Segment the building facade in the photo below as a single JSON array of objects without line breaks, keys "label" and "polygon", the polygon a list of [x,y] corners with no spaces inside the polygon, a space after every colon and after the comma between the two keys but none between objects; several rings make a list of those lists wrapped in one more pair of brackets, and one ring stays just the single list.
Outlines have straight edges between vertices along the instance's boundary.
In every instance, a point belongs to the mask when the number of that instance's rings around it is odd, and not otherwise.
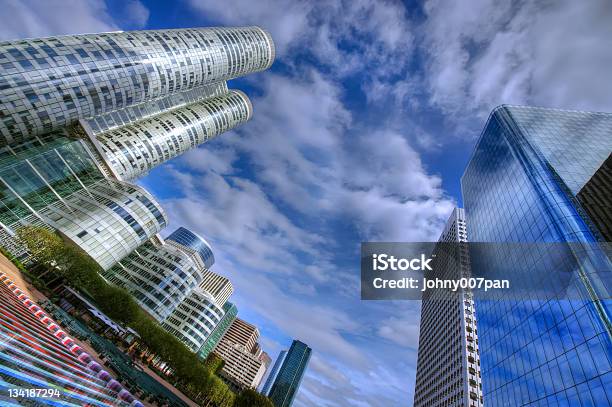
[{"label": "building facade", "polygon": [[213,351],[216,354],[225,362],[223,367],[219,373],[228,385],[237,391],[243,390],[247,388],[258,388],[267,368],[266,359],[257,341],[259,337],[259,330],[253,325],[239,318],[235,318]]},{"label": "building facade", "polygon": [[298,391],[302,380],[310,359],[312,350],[307,345],[300,341],[294,340],[286,355],[281,367],[272,385],[268,396],[272,401],[275,407],[287,407],[291,406]]},{"label": "building facade", "polygon": [[[443,289],[425,291],[422,298],[418,355],[414,403],[414,407],[481,407],[483,404],[477,324],[472,292],[466,291],[453,292]],[[470,276],[468,247],[461,243],[467,243],[467,235],[465,213],[462,208],[455,208],[450,216],[434,253],[434,272],[426,273],[425,278],[456,279]]]},{"label": "building facade", "polygon": [[233,292],[233,286],[231,282],[227,278],[208,270],[203,273],[203,278],[200,284],[200,288],[210,293],[215,299],[219,304],[225,304]]},{"label": "building facade", "polygon": [[[14,254],[28,256],[15,234],[24,225],[34,225],[52,229],[82,249],[102,267],[105,279],[130,291],[145,310],[194,352],[209,354],[234,325],[237,309],[228,300],[234,289],[229,280],[209,270],[215,262],[209,243],[186,228],[179,228],[165,241],[158,236],[168,220],[162,208],[146,190],[129,182],[153,168],[250,119],[253,113],[251,102],[242,91],[228,89],[227,80],[269,68],[276,55],[270,34],[258,27],[240,27],[121,32],[67,36],[0,42],[0,244]],[[240,363],[256,373],[243,379],[248,387],[258,385],[269,359],[255,346],[259,333],[249,331],[253,325],[236,323],[235,340],[247,351]]]},{"label": "building facade", "polygon": [[255,349],[255,346],[259,337],[259,331],[257,327],[237,317],[232,323],[224,335],[222,339],[243,346],[246,350],[250,352]]},{"label": "building facade", "polygon": [[220,82],[269,68],[275,57],[274,45],[270,35],[259,27],[242,27],[238,28],[210,28],[140,31],[77,35],[0,42],[0,110],[4,113],[0,121],[0,145],[14,144],[69,125],[80,119],[92,117],[210,84]]},{"label": "building facade", "polygon": [[[154,167],[249,119],[252,114],[252,106],[244,93],[227,89],[226,80],[269,68],[274,58],[274,45],[268,33],[257,27],[242,27],[123,32],[55,37],[2,42],[0,49],[0,170],[3,174],[0,187],[5,191],[0,216],[0,237],[2,244],[16,252],[22,250],[14,240],[15,229],[27,224],[35,224],[55,229],[77,244],[107,270],[161,230],[166,224],[165,215],[153,197],[139,187],[120,182],[134,179]],[[203,259],[209,268],[211,259]]]},{"label": "building facade", "polygon": [[2,208],[0,212],[0,220],[4,235],[3,244],[10,247],[9,238],[22,224],[39,224],[54,228],[85,251],[105,269],[109,268],[162,229],[168,223],[164,211],[150,194],[140,187],[112,179],[107,179],[94,160],[86,144],[80,140],[72,140],[62,135],[47,141],[40,140],[13,148],[6,146],[0,154],[2,161],[0,168],[0,187],[2,191]]},{"label": "building facade", "polygon": [[[520,256],[509,258],[502,249],[490,259],[491,267],[503,269],[507,263],[528,270],[549,269],[548,279],[556,281],[556,269],[567,269],[577,277],[569,282],[568,292],[577,293],[571,298],[543,298],[497,301],[493,299],[477,301],[484,398],[486,406],[545,405],[595,406],[612,404],[612,375],[610,305],[610,261],[597,245],[605,231],[598,230],[598,219],[590,219],[578,196],[604,165],[612,150],[612,114],[580,112],[515,106],[502,106],[492,111],[462,178],[462,193],[468,221],[468,233],[472,242],[497,242],[501,245],[516,242],[529,244]],[[590,213],[602,213],[598,199],[590,199]],[[543,243],[570,243],[555,251]]]},{"label": "building facade", "polygon": [[261,392],[264,395],[268,396],[271,388],[274,382],[282,364],[287,353],[287,350],[282,350],[276,360],[266,380]]},{"label": "building facade", "polygon": [[257,355],[253,353],[240,344],[231,342],[223,337],[213,352],[220,357],[225,362],[222,368],[219,372],[219,376],[235,391],[238,392],[249,388],[256,389],[259,385],[266,371],[267,366],[261,354]]},{"label": "building facade", "polygon": [[175,242],[165,241],[158,237],[153,237],[111,268],[102,274],[110,282],[125,289],[132,294],[141,307],[159,322],[164,321],[175,309],[202,281],[206,270],[199,257],[190,250]]},{"label": "building facade", "polygon": [[226,302],[223,306],[224,315],[198,351],[197,354],[201,360],[205,360],[208,356],[216,347],[221,339],[225,334],[236,318],[238,310],[234,304],[230,302]]},{"label": "building facade", "polygon": [[166,238],[166,240],[177,242],[183,246],[188,247],[196,251],[199,255],[206,268],[209,269],[214,265],[214,254],[210,245],[204,238],[184,227],[179,227]]},{"label": "building facade", "polygon": [[189,104],[185,106],[155,115],[99,134],[94,136],[102,149],[103,156],[120,179],[129,180],[139,177],[154,167],[191,149],[218,135],[231,129],[249,120],[252,114],[252,106],[247,96],[242,91],[232,90],[222,95]]},{"label": "building facade", "polygon": [[203,345],[211,333],[222,319],[224,314],[222,307],[218,305],[212,296],[208,293],[196,287],[163,322],[162,327],[182,341],[193,353],[197,352]]}]

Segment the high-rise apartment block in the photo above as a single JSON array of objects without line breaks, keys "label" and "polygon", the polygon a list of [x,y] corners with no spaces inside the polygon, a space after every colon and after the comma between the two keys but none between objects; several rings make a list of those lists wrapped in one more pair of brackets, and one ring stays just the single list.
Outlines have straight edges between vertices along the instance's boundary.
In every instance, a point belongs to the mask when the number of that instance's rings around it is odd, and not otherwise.
[{"label": "high-rise apartment block", "polygon": [[227,278],[215,273],[211,271],[207,271],[203,273],[203,278],[200,284],[200,288],[210,293],[220,305],[225,304],[233,292],[233,286]]},{"label": "high-rise apartment block", "polygon": [[259,335],[258,329],[253,325],[236,317],[213,351],[226,362],[220,372],[221,377],[233,388],[237,390],[242,390],[248,388],[257,388],[263,377],[269,364],[269,357],[262,351],[257,342]]},{"label": "high-rise apartment block", "polygon": [[307,345],[300,341],[294,340],[285,357],[280,369],[268,394],[268,396],[272,401],[275,407],[290,407],[299,389],[302,380],[310,359],[312,350]]},{"label": "high-rise apartment block", "polygon": [[209,293],[198,288],[196,288],[182,301],[164,321],[162,325],[166,330],[173,334],[195,353],[200,349],[215,327],[222,319],[224,312],[222,308]]},{"label": "high-rise apartment block", "polygon": [[[423,293],[420,325],[420,329],[414,407],[481,407],[483,403],[477,330],[473,296],[469,290],[455,292],[443,289],[428,290]],[[468,255],[466,222],[464,209],[456,208],[451,214],[434,252],[434,271],[425,274],[425,278],[456,279],[470,276]]]},{"label": "high-rise apartment block", "polygon": [[[569,279],[560,297],[547,296],[499,301],[494,299],[476,300],[478,319],[484,399],[486,407],[530,405],[606,406],[612,404],[611,273],[609,253],[603,252],[602,243],[609,230],[610,183],[606,176],[609,172],[609,159],[612,148],[612,114],[584,112],[513,106],[501,106],[492,111],[462,178],[463,200],[466,212],[468,233],[471,242],[497,242],[500,250],[490,253],[489,263],[493,268],[503,270],[505,265],[512,264],[515,270],[547,270],[542,281],[555,282],[567,271],[576,278]],[[515,254],[502,248],[507,243],[522,243],[523,251]]]},{"label": "high-rise apartment block", "polygon": [[229,341],[242,346],[250,352],[254,349],[259,337],[259,331],[257,327],[239,318],[236,318],[231,325],[223,337],[223,341]]},{"label": "high-rise apartment block", "polygon": [[[0,42],[0,219],[0,244],[19,256],[26,254],[15,236],[22,225],[35,225],[56,230],[66,239],[80,247],[100,265],[107,280],[130,291],[142,308],[195,352],[216,346],[236,316],[236,308],[231,304],[224,306],[234,290],[229,280],[211,271],[215,257],[208,242],[189,229],[179,228],[164,241],[159,234],[168,222],[167,216],[151,194],[130,182],[157,166],[250,119],[253,113],[251,102],[244,93],[227,87],[227,80],[270,68],[276,55],[270,35],[259,27],[207,28],[105,33]],[[247,350],[253,351],[254,341]]]}]

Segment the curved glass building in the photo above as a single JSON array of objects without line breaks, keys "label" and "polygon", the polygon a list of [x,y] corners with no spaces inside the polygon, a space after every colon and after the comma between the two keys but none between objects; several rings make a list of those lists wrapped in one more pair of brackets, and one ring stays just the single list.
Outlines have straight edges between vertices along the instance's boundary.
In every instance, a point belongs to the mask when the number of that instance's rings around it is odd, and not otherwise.
[{"label": "curved glass building", "polygon": [[52,140],[45,142],[37,141],[15,149],[0,152],[0,221],[3,229],[2,244],[10,248],[10,237],[21,225],[28,224],[51,227],[57,230],[81,248],[105,269],[109,268],[166,226],[167,219],[163,210],[151,195],[141,187],[112,179],[107,179],[93,158],[84,142],[67,139],[62,133]]},{"label": "curved glass building", "polygon": [[147,172],[152,168],[197,146],[202,143],[247,121],[252,116],[252,106],[247,96],[241,91],[233,90],[223,95],[186,105],[182,107],[105,132],[96,136],[97,141],[101,146],[106,160],[120,179],[126,180],[135,178]]},{"label": "curved glass building", "polygon": [[164,242],[155,237],[136,249],[128,256],[108,270],[103,275],[109,282],[124,288],[132,294],[142,308],[159,322],[167,318],[186,297],[202,281],[204,269],[199,257],[174,242]]},{"label": "curved glass building", "polygon": [[217,304],[213,297],[205,291],[196,287],[170,315],[163,323],[162,327],[182,341],[191,351],[196,352],[200,349],[214,329],[221,320],[224,314],[223,308]]},{"label": "curved glass building", "polygon": [[210,269],[214,263],[214,255],[210,244],[202,237],[184,227],[179,227],[166,238],[165,240],[174,241],[186,247],[193,249],[198,253],[206,268]]},{"label": "curved glass building", "polygon": [[161,230],[166,225],[167,219],[163,210],[150,194],[141,187],[114,180],[105,179],[40,210],[39,214],[45,222],[76,244],[90,256],[104,269],[108,269]]},{"label": "curved glass building", "polygon": [[68,125],[73,122],[217,82],[221,82],[250,73],[267,69],[273,62],[275,55],[274,45],[270,35],[259,27],[240,27],[236,28],[204,28],[140,31],[77,35],[0,42],[0,110],[4,113],[0,120],[0,145],[16,143]]}]

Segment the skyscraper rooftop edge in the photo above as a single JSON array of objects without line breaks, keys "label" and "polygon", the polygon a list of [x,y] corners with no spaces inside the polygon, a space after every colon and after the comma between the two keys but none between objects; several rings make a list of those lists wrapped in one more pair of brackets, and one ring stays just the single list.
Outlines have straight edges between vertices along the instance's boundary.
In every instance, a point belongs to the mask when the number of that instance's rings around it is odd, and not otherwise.
[{"label": "skyscraper rooftop edge", "polygon": [[477,138],[471,153],[467,162],[463,173],[460,178],[460,185],[463,181],[463,177],[473,158],[478,146],[492,119],[498,115],[500,111],[505,110],[507,111],[512,108],[538,109],[557,112],[576,113],[585,113],[595,115],[612,116],[612,113],[600,111],[583,111],[575,109],[567,109],[555,108],[540,106],[521,105],[513,104],[501,104],[494,107],[489,114]]}]

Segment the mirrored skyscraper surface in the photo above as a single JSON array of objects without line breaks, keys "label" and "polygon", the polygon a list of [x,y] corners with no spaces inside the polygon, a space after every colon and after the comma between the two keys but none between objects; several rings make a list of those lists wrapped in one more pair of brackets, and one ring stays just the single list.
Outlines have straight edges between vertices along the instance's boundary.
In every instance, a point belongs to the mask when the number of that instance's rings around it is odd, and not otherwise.
[{"label": "mirrored skyscraper surface", "polygon": [[234,304],[230,302],[226,302],[223,306],[224,315],[220,321],[197,352],[199,358],[202,360],[206,359],[211,352],[215,349],[221,339],[225,334],[236,318],[238,310]]},{"label": "mirrored skyscraper surface", "polygon": [[268,395],[275,407],[287,407],[291,406],[300,386],[303,377],[308,365],[312,351],[310,347],[298,340],[294,340],[287,354],[272,386]]},{"label": "mirrored skyscraper surface", "polygon": [[[610,261],[600,245],[604,238],[596,219],[592,219],[581,203],[580,194],[604,165],[612,150],[612,114],[582,112],[511,106],[500,106],[491,114],[462,179],[462,188],[470,241],[503,243],[512,242],[530,243],[549,242],[571,243],[563,253],[550,252],[550,246],[534,244],[518,258],[507,258],[501,249],[491,261],[492,267],[501,268],[509,263],[525,269],[541,270],[552,259],[560,259],[577,275],[568,288],[579,295],[571,297],[493,300],[477,300],[478,322],[485,406],[541,405],[594,406],[612,405],[612,345],[610,293],[612,289]],[[590,202],[592,213],[605,213],[600,206],[610,205],[601,197]],[[556,270],[551,269],[549,278],[554,279]]]},{"label": "mirrored skyscraper surface", "polygon": [[282,350],[276,360],[266,380],[265,384],[262,389],[261,393],[267,396],[274,382],[282,364],[287,353],[287,350]]}]

